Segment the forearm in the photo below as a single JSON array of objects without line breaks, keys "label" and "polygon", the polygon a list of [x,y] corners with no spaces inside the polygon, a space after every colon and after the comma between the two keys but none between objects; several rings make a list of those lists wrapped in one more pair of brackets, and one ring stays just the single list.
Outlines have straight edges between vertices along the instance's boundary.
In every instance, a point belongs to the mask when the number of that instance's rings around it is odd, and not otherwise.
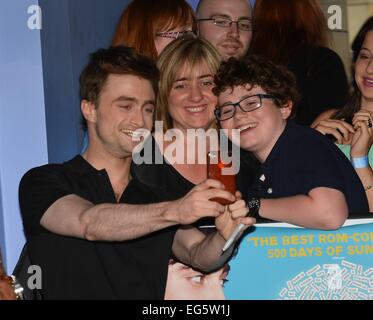
[{"label": "forearm", "polygon": [[355,169],[363,185],[366,192],[367,197],[369,205],[370,212],[373,212],[373,172],[372,168],[370,166],[363,168],[359,169]]},{"label": "forearm", "polygon": [[122,241],[135,239],[149,234],[154,232],[177,224],[175,220],[170,219],[171,215],[167,215],[167,209],[170,205],[169,201],[163,203],[144,205],[114,204],[104,204],[93,206],[81,214],[81,223],[83,226],[84,238],[93,241]]},{"label": "forearm", "polygon": [[299,195],[290,197],[278,199],[261,199],[260,215],[261,217],[273,220],[292,224],[307,228],[327,230],[332,229],[337,229],[342,225],[347,216],[347,211],[346,204],[340,203],[340,201],[330,201],[326,200],[321,206],[320,202],[307,195]]},{"label": "forearm", "polygon": [[189,264],[195,269],[197,269],[207,273],[211,272],[220,268],[228,261],[232,254],[234,246],[229,249],[223,253],[222,250],[226,241],[217,231],[205,237],[203,241],[196,245],[191,249],[190,255],[190,259]]}]

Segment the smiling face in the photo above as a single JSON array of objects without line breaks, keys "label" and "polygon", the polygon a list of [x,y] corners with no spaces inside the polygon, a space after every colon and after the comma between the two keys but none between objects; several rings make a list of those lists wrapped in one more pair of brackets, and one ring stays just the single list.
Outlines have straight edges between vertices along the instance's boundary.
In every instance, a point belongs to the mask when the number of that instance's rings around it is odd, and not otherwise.
[{"label": "smiling face", "polygon": [[[198,21],[199,35],[207,40],[217,49],[224,60],[233,57],[239,58],[245,55],[248,50],[252,36],[252,31],[245,31],[238,29],[237,24],[233,23],[230,27],[226,28],[216,26],[213,21]],[[213,17],[225,17],[229,18],[233,21],[244,19],[251,19],[251,9],[247,0],[205,0],[201,5],[198,11],[198,19],[207,19]]]},{"label": "smiling face", "polygon": [[369,31],[366,35],[361,49],[358,56],[357,60],[355,64],[355,80],[358,87],[361,93],[362,97],[362,107],[368,104],[373,104],[373,31]]},{"label": "smiling face", "polygon": [[87,121],[89,133],[90,147],[94,147],[102,153],[109,154],[116,157],[121,158],[127,157],[131,155],[134,148],[139,142],[133,141],[133,132],[138,129],[144,129],[151,130],[153,123],[153,119],[155,108],[155,95],[151,84],[149,81],[134,75],[118,75],[110,74],[107,79],[99,97],[99,104],[97,107],[91,103],[86,101],[82,101],[82,111]]},{"label": "smiling face", "polygon": [[207,275],[193,269],[181,263],[173,263],[169,265],[167,283],[165,295],[165,300],[225,300],[224,291],[224,284],[227,280],[229,266],[227,265],[216,272]]},{"label": "smiling face", "polygon": [[[236,108],[236,112],[233,118],[220,122],[222,129],[238,129],[240,132],[240,145],[242,149],[253,152],[256,157],[262,162],[266,159],[285,128],[286,120],[291,115],[291,102],[285,107],[279,108],[272,99],[262,99],[262,106],[254,111],[248,112],[243,112],[240,108]],[[261,87],[257,86],[250,88],[250,86],[237,86],[232,89],[228,89],[222,92],[218,98],[218,105],[221,106],[231,103],[235,103],[249,96],[257,94],[267,94]],[[229,139],[232,139],[232,132],[228,130]]]},{"label": "smiling face", "polygon": [[210,128],[214,120],[214,116],[213,111],[217,103],[217,97],[212,93],[213,81],[213,75],[206,62],[202,62],[191,68],[187,62],[177,71],[168,98],[168,110],[173,122],[173,127],[183,131],[187,129],[197,129],[201,128],[206,130]]}]

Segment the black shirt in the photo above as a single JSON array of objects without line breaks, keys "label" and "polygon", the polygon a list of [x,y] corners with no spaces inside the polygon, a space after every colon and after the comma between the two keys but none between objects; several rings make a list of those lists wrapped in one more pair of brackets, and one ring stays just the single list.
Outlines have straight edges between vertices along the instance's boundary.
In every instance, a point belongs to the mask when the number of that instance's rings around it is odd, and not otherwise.
[{"label": "black shirt", "polygon": [[[178,199],[186,195],[195,185],[184,177],[171,165],[167,161],[162,155],[157,144],[154,139],[149,139],[144,148],[149,148],[152,152],[152,159],[147,159],[148,163],[139,164],[137,165],[133,163],[132,172],[140,182],[150,187],[155,189],[165,200],[170,201]],[[259,167],[256,159],[252,155],[241,150],[240,159],[240,170],[236,177],[237,189],[242,192],[253,179],[256,175],[256,171]],[[210,218],[203,218],[196,222],[194,226],[207,230],[215,226],[214,219]],[[156,158],[157,156],[160,163],[156,164]]]},{"label": "black shirt", "polygon": [[319,187],[324,187],[336,189],[344,193],[346,198],[350,214],[357,213],[369,212],[368,204],[365,192],[361,182],[354,169],[348,160],[340,150],[327,138],[315,130],[297,124],[289,120],[284,131],[277,141],[266,160],[262,165],[257,177],[256,182],[247,189],[246,197],[258,196],[261,198],[277,198],[288,197],[298,195],[306,195],[313,189]]},{"label": "black shirt", "polygon": [[[30,170],[22,179],[20,184],[19,197],[25,232],[28,243],[31,263],[40,266],[42,270],[42,293],[44,298],[49,299],[163,299],[167,275],[168,264],[175,228],[168,228],[134,240],[119,242],[91,242],[86,240],[62,236],[49,232],[40,225],[40,220],[47,209],[57,200],[69,194],[75,194],[95,204],[110,203],[116,203],[115,195],[105,170],[98,171],[94,168],[79,155],[71,160],[60,165],[48,165]],[[160,198],[155,194],[151,188],[145,186],[134,177],[128,185],[120,200],[121,203],[142,204],[160,202]]]},{"label": "black shirt", "polygon": [[338,109],[344,106],[348,93],[348,83],[346,74],[342,60],[336,52],[324,47],[302,46],[295,54],[288,65],[289,70],[293,72],[296,78],[298,87],[302,97],[296,111],[295,119],[297,123],[309,126],[315,119],[319,115],[323,112],[330,109]]}]

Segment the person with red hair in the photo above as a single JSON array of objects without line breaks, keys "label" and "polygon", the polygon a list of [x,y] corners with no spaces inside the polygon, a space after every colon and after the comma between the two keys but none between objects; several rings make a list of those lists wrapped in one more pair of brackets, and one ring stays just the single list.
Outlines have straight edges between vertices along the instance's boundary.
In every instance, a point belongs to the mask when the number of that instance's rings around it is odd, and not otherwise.
[{"label": "person with red hair", "polygon": [[112,42],[113,46],[123,45],[133,47],[137,53],[144,55],[157,61],[158,56],[169,43],[181,36],[187,33],[196,32],[196,22],[193,10],[185,0],[164,0],[160,1],[138,0],[133,0],[123,13],[117,25],[115,33]]},{"label": "person with red hair", "polygon": [[277,64],[287,66],[289,70],[293,72],[296,77],[298,88],[302,96],[300,103],[295,111],[295,119],[299,124],[310,125],[320,113],[332,108],[340,109],[344,104],[348,93],[348,85],[346,73],[340,57],[332,50],[328,48],[330,44],[327,23],[318,0],[308,0],[304,1],[294,0],[257,0],[255,6],[253,14],[255,29],[249,53],[258,55]]}]

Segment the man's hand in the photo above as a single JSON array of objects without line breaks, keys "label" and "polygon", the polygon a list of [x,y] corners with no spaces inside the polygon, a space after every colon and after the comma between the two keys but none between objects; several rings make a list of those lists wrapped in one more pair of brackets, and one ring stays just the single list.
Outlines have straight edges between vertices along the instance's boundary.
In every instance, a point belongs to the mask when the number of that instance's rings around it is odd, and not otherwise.
[{"label": "man's hand", "polygon": [[225,199],[231,202],[235,201],[235,197],[229,192],[224,190],[224,186],[220,181],[209,179],[195,187],[186,195],[180,199],[172,202],[165,215],[167,220],[175,221],[180,224],[185,225],[192,224],[198,220],[205,217],[217,217],[225,212],[225,207],[219,203],[209,200],[216,197]]},{"label": "man's hand", "polygon": [[237,201],[230,205],[226,207],[224,212],[218,216],[215,220],[216,227],[218,231],[222,236],[226,240],[227,240],[240,223],[244,224],[246,230],[250,226],[254,225],[256,222],[255,218],[247,217],[246,216],[249,211],[244,200],[241,199],[241,194],[237,190],[236,195]]}]

